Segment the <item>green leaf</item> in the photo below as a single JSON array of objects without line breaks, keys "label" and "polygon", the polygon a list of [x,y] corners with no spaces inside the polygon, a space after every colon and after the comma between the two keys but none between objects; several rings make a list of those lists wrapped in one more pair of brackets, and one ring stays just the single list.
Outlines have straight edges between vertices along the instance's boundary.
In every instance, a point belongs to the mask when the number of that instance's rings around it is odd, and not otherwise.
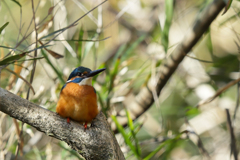
[{"label": "green leaf", "polygon": [[164,47],[165,53],[167,53],[169,40],[169,32],[171,25],[172,21],[174,4],[174,0],[166,0],[165,3],[165,12],[166,18],[163,30],[161,35],[161,39],[163,47]]},{"label": "green leaf", "polygon": [[79,34],[78,41],[79,39],[78,44],[78,48],[79,46],[78,51],[78,66],[80,66],[82,61],[82,42],[84,34],[84,31],[82,26],[79,32]]},{"label": "green leaf", "polygon": [[115,123],[119,132],[121,133],[123,137],[125,142],[130,148],[134,153],[136,156],[137,154],[136,149],[135,148],[130,140],[130,138],[125,131],[123,127],[124,126],[121,126],[117,120],[117,118],[116,117],[112,115],[111,117]]},{"label": "green leaf", "polygon": [[0,44],[0,48],[10,49],[14,50],[14,48],[5,46],[1,46]]},{"label": "green leaf", "polygon": [[188,118],[191,118],[196,116],[200,114],[200,110],[199,112],[198,108],[194,107],[187,107],[187,109],[186,114]]},{"label": "green leaf", "polygon": [[167,142],[165,141],[166,142],[162,142],[156,149],[143,159],[144,160],[149,160],[151,158],[159,151],[165,146]]},{"label": "green leaf", "polygon": [[122,56],[122,58],[123,60],[127,58],[128,56],[129,54],[130,56],[130,52],[131,54],[133,50],[145,39],[147,35],[145,34],[141,36],[135,41],[135,42],[130,45],[130,47],[128,47],[128,48],[125,52],[124,56]]},{"label": "green leaf", "polygon": [[22,7],[20,3],[18,1],[14,0],[11,0],[18,5],[20,7]]},{"label": "green leaf", "polygon": [[38,57],[29,59],[20,60],[16,60],[16,62],[20,62],[25,61],[23,62],[27,61],[36,60],[43,59],[45,57]]},{"label": "green leaf", "polygon": [[126,48],[126,44],[124,44],[120,46],[118,50],[113,59],[113,63],[111,64],[114,64],[116,60],[120,57],[121,57],[121,56],[123,52]]},{"label": "green leaf", "polygon": [[211,31],[209,27],[208,32],[206,39],[207,38],[206,44],[210,53],[213,54],[213,49],[211,37]]},{"label": "green leaf", "polygon": [[5,27],[10,23],[8,22],[7,22],[1,27],[0,28],[0,35],[1,33]]},{"label": "green leaf", "polygon": [[136,154],[138,155],[136,155],[139,159],[141,155],[141,152],[138,140],[136,136],[135,129],[135,127],[134,127],[132,119],[129,112],[126,110],[126,114],[128,121],[128,125],[130,129],[130,130],[135,142]]},{"label": "green leaf", "polygon": [[134,128],[132,119],[128,111],[126,109],[126,114],[128,121],[128,125],[131,131],[134,131]]},{"label": "green leaf", "polygon": [[167,146],[169,145],[171,146],[167,147],[165,152],[169,152],[175,147],[173,147],[175,144],[180,138],[182,134],[183,134],[185,133],[181,133],[179,134],[173,138],[172,139],[168,139],[160,143],[160,144],[156,149],[143,159],[144,160],[149,160],[151,158],[162,149],[162,148]]},{"label": "green leaf", "polygon": [[1,65],[5,65],[11,63],[12,63],[17,60],[23,57],[28,53],[26,52],[24,52],[24,53],[16,55],[9,57],[6,58],[0,61],[0,67]]},{"label": "green leaf", "polygon": [[106,104],[106,108],[104,109],[109,110],[110,108],[110,98],[111,100],[110,94],[114,87],[114,81],[116,76],[118,72],[118,68],[120,63],[120,57],[115,61],[114,66],[114,68],[112,72],[110,74],[110,78],[109,76],[110,80],[109,79],[110,83],[110,84],[108,88],[108,95],[110,96],[108,96]]}]

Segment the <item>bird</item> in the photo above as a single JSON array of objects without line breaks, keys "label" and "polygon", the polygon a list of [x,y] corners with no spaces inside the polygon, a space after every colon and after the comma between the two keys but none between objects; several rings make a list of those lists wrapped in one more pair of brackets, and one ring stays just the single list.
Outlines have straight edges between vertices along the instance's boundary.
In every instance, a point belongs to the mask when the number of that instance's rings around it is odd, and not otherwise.
[{"label": "bird", "polygon": [[58,100],[56,108],[56,113],[60,115],[61,117],[66,118],[67,118],[67,123],[70,123],[70,119],[74,120],[81,123],[84,123],[84,130],[88,129],[87,128],[87,124],[91,122],[97,116],[99,112],[97,104],[97,98],[96,91],[92,85],[92,77],[104,71],[106,69],[104,68],[92,71],[91,69],[81,66],[79,67],[74,69],[69,76],[66,82],[62,88],[60,92],[59,100]]}]

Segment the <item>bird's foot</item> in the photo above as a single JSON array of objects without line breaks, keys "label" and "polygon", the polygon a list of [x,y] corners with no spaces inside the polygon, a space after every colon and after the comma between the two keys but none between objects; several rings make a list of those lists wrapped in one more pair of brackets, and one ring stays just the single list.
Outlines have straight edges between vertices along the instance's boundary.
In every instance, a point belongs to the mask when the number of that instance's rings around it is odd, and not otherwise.
[{"label": "bird's foot", "polygon": [[87,127],[87,122],[85,122],[84,127],[84,131],[86,131]]},{"label": "bird's foot", "polygon": [[70,123],[70,118],[67,118],[67,123]]}]

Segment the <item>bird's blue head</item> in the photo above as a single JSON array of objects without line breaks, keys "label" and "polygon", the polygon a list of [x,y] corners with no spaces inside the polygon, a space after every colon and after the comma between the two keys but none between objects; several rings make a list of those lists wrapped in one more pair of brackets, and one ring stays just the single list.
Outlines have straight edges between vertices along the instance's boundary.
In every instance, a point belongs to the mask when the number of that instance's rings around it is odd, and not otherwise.
[{"label": "bird's blue head", "polygon": [[105,68],[100,69],[92,71],[91,69],[84,67],[80,66],[80,67],[74,69],[69,76],[67,82],[63,87],[62,90],[66,85],[68,83],[72,82],[74,83],[78,83],[80,85],[91,85],[92,81],[91,83],[91,78],[96,75],[105,70]]}]

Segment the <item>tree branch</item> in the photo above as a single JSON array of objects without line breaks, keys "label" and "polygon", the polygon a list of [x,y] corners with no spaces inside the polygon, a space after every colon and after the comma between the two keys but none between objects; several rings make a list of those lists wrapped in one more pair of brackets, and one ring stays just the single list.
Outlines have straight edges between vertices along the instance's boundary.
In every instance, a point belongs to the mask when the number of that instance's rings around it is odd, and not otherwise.
[{"label": "tree branch", "polygon": [[124,159],[123,153],[122,153],[117,141],[111,130],[104,114],[100,113],[92,123],[92,126],[85,131],[83,125],[73,121],[69,125],[66,120],[58,115],[56,113],[43,108],[20,97],[13,94],[1,88],[0,89],[0,111],[4,112],[12,117],[30,125],[40,131],[50,136],[66,142],[71,148],[75,150],[86,159],[100,160],[107,159],[114,159],[120,160]]},{"label": "tree branch", "polygon": [[[196,20],[193,26],[187,33],[184,37],[182,41],[177,47],[172,54],[163,61],[160,67],[160,71],[158,72],[156,77],[154,77],[154,81],[150,79],[146,87],[142,88],[140,92],[135,97],[131,102],[127,101],[126,105],[130,111],[133,119],[135,119],[142,115],[147,109],[149,109],[154,102],[153,91],[157,93],[159,97],[161,91],[166,84],[181,62],[186,55],[193,47],[197,43],[201,37],[209,27],[212,22],[217,16],[226,4],[223,0],[214,0],[201,14]],[[127,118],[117,117],[121,125],[127,125]],[[113,130],[116,131],[116,128],[112,127]],[[152,83],[155,81],[157,83]]]}]

